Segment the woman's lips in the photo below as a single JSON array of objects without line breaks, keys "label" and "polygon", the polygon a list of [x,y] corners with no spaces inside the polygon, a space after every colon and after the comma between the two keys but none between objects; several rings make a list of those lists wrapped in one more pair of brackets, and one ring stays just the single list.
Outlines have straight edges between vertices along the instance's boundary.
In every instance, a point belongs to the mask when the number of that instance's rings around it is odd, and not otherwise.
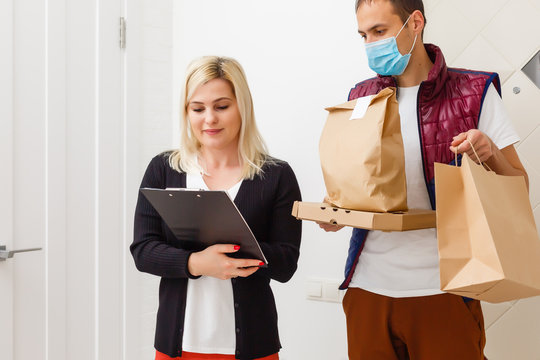
[{"label": "woman's lips", "polygon": [[203,132],[209,135],[215,135],[222,131],[224,129],[205,129],[207,130],[203,130]]}]

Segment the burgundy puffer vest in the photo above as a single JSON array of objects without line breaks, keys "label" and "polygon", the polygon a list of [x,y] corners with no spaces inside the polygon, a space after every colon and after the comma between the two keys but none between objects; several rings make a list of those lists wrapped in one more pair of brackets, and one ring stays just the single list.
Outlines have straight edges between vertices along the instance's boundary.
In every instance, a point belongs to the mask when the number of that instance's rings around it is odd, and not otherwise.
[{"label": "burgundy puffer vest", "polygon": [[[426,51],[434,64],[428,75],[428,79],[420,84],[417,102],[417,115],[425,180],[432,208],[435,209],[434,185],[434,162],[452,163],[455,155],[448,149],[454,136],[472,129],[477,128],[484,98],[489,87],[492,82],[497,90],[501,95],[499,75],[495,73],[480,72],[461,69],[447,68],[442,52],[437,46],[430,44],[425,44]],[[346,289],[351,280],[366,239],[368,231],[363,229],[354,228],[350,242],[349,252],[345,269],[345,280],[339,289]],[[388,76],[379,76],[359,83],[350,91],[349,100],[375,94],[387,87],[398,87],[395,78]]]}]

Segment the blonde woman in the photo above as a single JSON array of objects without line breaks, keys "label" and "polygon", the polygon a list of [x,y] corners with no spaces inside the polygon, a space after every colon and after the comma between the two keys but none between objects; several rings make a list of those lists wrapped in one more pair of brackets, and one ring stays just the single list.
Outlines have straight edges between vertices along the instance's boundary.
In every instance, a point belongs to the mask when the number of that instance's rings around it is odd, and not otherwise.
[{"label": "blonde woman", "polygon": [[131,251],[138,269],[161,277],[155,342],[156,360],[167,359],[279,359],[280,340],[278,336],[276,307],[269,283],[271,278],[284,283],[291,278],[297,268],[302,224],[291,216],[291,208],[294,201],[300,199],[300,192],[294,173],[287,163],[270,157],[255,124],[252,99],[243,70],[236,60],[220,57],[204,57],[194,61],[188,68],[182,97],[181,142],[179,149],[156,156],[150,163],[142,181],[141,187],[162,188],[186,187],[228,191],[256,237],[268,261],[268,268],[260,268],[261,259],[237,259],[226,256],[239,250],[232,239],[229,245],[213,245],[199,252],[191,248],[188,243],[176,239],[147,200],[139,194],[135,217],[135,232]]}]

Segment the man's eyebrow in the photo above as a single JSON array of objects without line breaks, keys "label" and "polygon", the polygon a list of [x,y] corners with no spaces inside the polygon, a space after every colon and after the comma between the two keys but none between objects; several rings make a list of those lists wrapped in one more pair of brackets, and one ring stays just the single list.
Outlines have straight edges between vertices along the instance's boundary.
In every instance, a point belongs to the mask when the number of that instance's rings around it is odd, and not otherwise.
[{"label": "man's eyebrow", "polygon": [[[386,25],[383,24],[376,24],[371,27],[371,28],[366,31],[369,32],[379,27],[382,27]],[[359,35],[360,34],[365,33],[364,31],[360,30],[358,30]]]}]

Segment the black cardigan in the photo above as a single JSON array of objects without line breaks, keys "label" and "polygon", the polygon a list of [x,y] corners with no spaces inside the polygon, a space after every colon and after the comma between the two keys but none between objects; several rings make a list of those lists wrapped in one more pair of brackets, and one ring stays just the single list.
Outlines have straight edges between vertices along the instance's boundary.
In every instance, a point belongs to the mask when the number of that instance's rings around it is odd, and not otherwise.
[{"label": "black cardigan", "polygon": [[[242,182],[235,200],[236,205],[250,227],[268,261],[268,268],[262,268],[249,277],[232,279],[235,311],[236,335],[236,358],[245,360],[267,356],[278,352],[281,347],[278,334],[275,302],[269,283],[271,278],[284,283],[291,278],[297,267],[301,234],[301,222],[291,216],[293,201],[302,199],[295,175],[287,163],[276,159],[263,165],[263,174]],[[137,269],[161,277],[155,341],[155,349],[172,357],[181,356],[182,350],[183,329],[186,301],[187,279],[197,279],[189,273],[187,267],[188,259],[193,250],[184,242],[177,240],[145,197],[139,192],[135,215],[134,240],[130,247]],[[186,175],[173,170],[168,163],[169,153],[162,153],[152,159],[142,180],[141,187],[160,188],[177,188],[186,186]]]}]

